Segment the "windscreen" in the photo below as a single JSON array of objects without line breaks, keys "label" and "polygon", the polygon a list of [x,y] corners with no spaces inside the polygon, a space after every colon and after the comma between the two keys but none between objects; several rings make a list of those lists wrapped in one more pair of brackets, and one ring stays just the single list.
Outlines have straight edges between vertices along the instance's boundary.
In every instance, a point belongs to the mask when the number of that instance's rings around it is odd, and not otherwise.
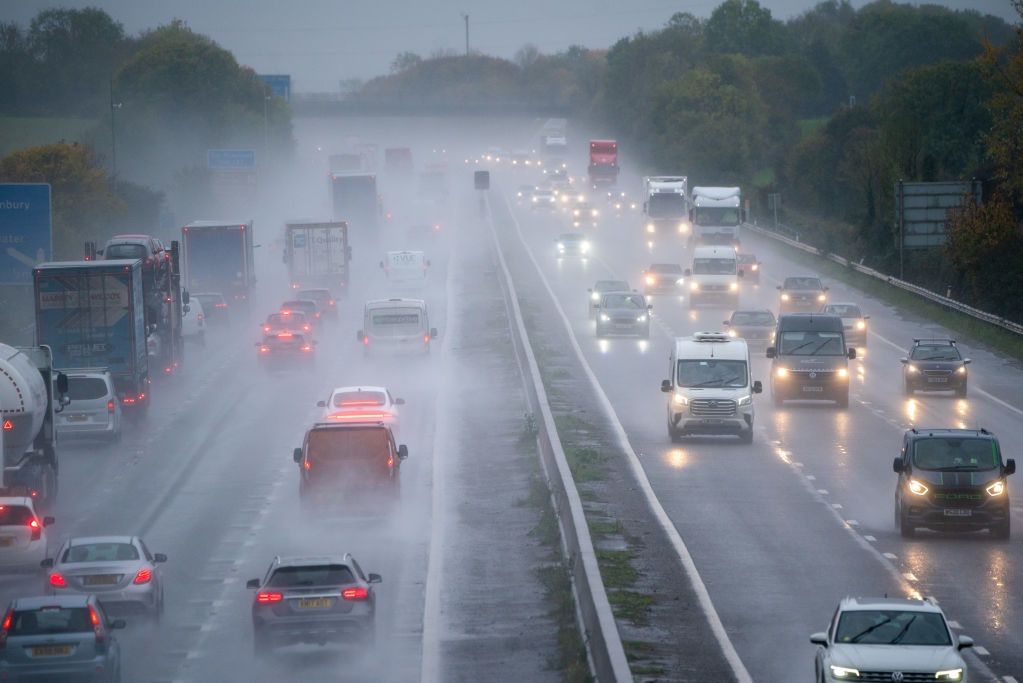
[{"label": "windscreen", "polygon": [[267,319],[267,325],[274,327],[290,327],[299,328],[306,323],[306,317],[304,313],[297,311],[288,313],[277,313],[269,315]]},{"label": "windscreen", "polygon": [[687,208],[685,199],[683,195],[675,193],[654,193],[649,198],[647,204],[647,213],[652,218],[683,218],[687,216]]},{"label": "windscreen", "polygon": [[78,400],[87,400],[100,399],[106,397],[108,392],[107,385],[103,379],[94,377],[78,377],[70,376],[68,379],[68,394],[72,402]]},{"label": "windscreen", "polygon": [[732,227],[740,225],[740,211],[738,207],[696,207],[693,212],[694,223],[698,226],[728,226]]},{"label": "windscreen", "polygon": [[401,336],[419,333],[423,328],[420,310],[410,308],[388,308],[386,309],[372,310],[369,314],[369,325],[375,335],[380,336]]},{"label": "windscreen", "polygon": [[835,636],[836,643],[850,644],[923,646],[949,646],[951,642],[947,626],[941,614],[933,612],[882,610],[857,610],[843,612],[838,623]]},{"label": "windscreen", "polygon": [[344,565],[335,564],[329,565],[295,566],[279,567],[273,574],[268,584],[271,588],[295,588],[325,586],[335,586],[356,583],[355,578],[350,568]]},{"label": "windscreen", "polygon": [[679,360],[677,372],[677,386],[688,388],[741,388],[747,386],[748,378],[747,362],[740,360],[730,360],[704,359],[702,360]]},{"label": "windscreen", "polygon": [[784,280],[783,289],[794,290],[819,290],[823,289],[821,282],[818,278],[806,277],[791,277]]},{"label": "windscreen", "polygon": [[911,358],[915,360],[944,361],[953,361],[962,359],[957,347],[947,344],[944,345],[918,345],[913,348]]},{"label": "windscreen", "polygon": [[306,456],[313,469],[320,465],[331,465],[337,467],[363,467],[368,465],[375,469],[386,469],[388,459],[392,454],[389,440],[385,429],[374,427],[370,428],[342,429],[321,428],[312,430],[307,437]]},{"label": "windscreen", "polygon": [[348,391],[344,392],[338,392],[333,395],[332,403],[334,407],[341,408],[360,408],[385,406],[386,402],[386,396],[383,392],[371,391]]},{"label": "windscreen", "polygon": [[108,260],[123,259],[145,259],[150,255],[147,248],[143,245],[135,244],[116,244],[107,246],[104,250],[104,258]]},{"label": "windscreen", "polygon": [[809,331],[788,331],[782,332],[778,349],[779,355],[816,356],[826,356],[845,355],[844,339],[840,332]]},{"label": "windscreen", "polygon": [[857,318],[862,317],[862,313],[857,305],[832,304],[825,308],[825,312],[844,318]]},{"label": "windscreen", "polygon": [[974,471],[993,470],[999,466],[1000,459],[996,442],[988,439],[935,437],[916,440],[913,449],[913,462],[919,469],[935,471]]},{"label": "windscreen", "polygon": [[680,265],[672,264],[652,264],[649,269],[650,272],[659,274],[680,275],[684,272]]},{"label": "windscreen", "polygon": [[736,261],[731,258],[698,258],[693,261],[692,273],[697,274],[724,275],[736,274]]},{"label": "windscreen", "polygon": [[738,312],[734,313],[730,321],[731,325],[740,326],[773,326],[776,321],[774,315],[768,311],[756,311],[752,312]]},{"label": "windscreen", "polygon": [[244,284],[245,274],[243,236],[240,229],[202,230],[191,230],[187,241],[187,266],[190,288],[223,293],[230,290],[235,284]]},{"label": "windscreen", "polygon": [[88,608],[84,607],[64,608],[56,606],[47,606],[36,609],[28,610],[19,610],[14,612],[8,635],[13,637],[20,636],[35,636],[55,634],[92,632],[93,628]]},{"label": "windscreen", "polygon": [[103,562],[131,561],[139,560],[139,554],[134,545],[127,543],[111,542],[113,543],[90,543],[70,546],[64,553],[60,560],[61,564],[74,563]]},{"label": "windscreen", "polygon": [[646,310],[646,304],[642,296],[634,294],[609,294],[604,296],[604,307],[610,309]]}]

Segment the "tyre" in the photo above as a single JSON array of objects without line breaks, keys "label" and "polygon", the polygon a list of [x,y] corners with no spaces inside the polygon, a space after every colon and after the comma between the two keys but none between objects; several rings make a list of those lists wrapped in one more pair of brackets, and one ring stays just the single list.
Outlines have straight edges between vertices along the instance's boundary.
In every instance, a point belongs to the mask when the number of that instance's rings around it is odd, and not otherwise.
[{"label": "tyre", "polygon": [[958,398],[964,398],[968,396],[967,384],[963,383],[960,387],[957,388],[955,393]]},{"label": "tyre", "polygon": [[1011,533],[1011,521],[1007,514],[1005,521],[1001,523],[991,527],[990,532],[993,537],[999,540],[1009,540]]},{"label": "tyre", "polygon": [[849,406],[849,396],[847,392],[836,397],[836,404],[839,409],[847,409]]},{"label": "tyre", "polygon": [[669,423],[668,427],[668,431],[669,439],[671,443],[679,443],[682,437],[680,432],[673,426]]},{"label": "tyre", "polygon": [[740,442],[747,445],[753,443],[754,438],[752,426],[749,431],[745,431],[740,433]]},{"label": "tyre", "polygon": [[898,508],[897,517],[897,521],[901,537],[908,539],[915,537],[916,528],[910,524],[907,516],[901,512],[901,504]]}]

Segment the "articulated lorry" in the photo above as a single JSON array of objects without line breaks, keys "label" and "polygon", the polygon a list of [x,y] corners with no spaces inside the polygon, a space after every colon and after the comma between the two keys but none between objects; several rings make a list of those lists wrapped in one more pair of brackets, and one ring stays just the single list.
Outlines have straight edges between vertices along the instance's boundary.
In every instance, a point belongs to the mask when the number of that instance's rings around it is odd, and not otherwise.
[{"label": "articulated lorry", "polygon": [[589,141],[589,159],[588,172],[590,185],[594,188],[613,186],[617,183],[619,172],[617,144],[615,140],[603,140],[595,139]]},{"label": "articulated lorry", "polygon": [[288,268],[289,278],[292,288],[315,287],[326,287],[336,294],[344,293],[348,290],[351,252],[348,242],[348,225],[342,221],[289,221],[285,226],[284,261]]},{"label": "articulated lorry", "polygon": [[699,244],[723,244],[738,245],[740,236],[739,232],[742,220],[741,191],[740,187],[711,187],[700,186],[692,188],[691,207],[692,239]]},{"label": "articulated lorry", "polygon": [[669,235],[688,236],[690,232],[689,213],[688,181],[686,176],[651,176],[644,178],[645,197],[643,205],[643,211],[646,217],[645,230],[648,240]]},{"label": "articulated lorry", "polygon": [[50,346],[54,367],[59,368],[106,368],[110,372],[125,415],[136,417],[145,414],[150,402],[150,370],[146,335],[155,328],[146,329],[141,260],[119,260],[52,262],[40,264],[33,271],[37,344]]},{"label": "articulated lorry", "polygon": [[184,287],[191,293],[220,293],[230,306],[247,309],[256,283],[254,263],[253,221],[216,221],[202,220],[192,222],[182,228],[182,266]]}]

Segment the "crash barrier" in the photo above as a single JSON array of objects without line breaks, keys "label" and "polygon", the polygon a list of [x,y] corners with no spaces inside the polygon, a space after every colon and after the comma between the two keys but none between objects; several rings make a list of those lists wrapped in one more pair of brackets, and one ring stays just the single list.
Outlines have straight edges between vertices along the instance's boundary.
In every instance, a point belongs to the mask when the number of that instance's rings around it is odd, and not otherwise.
[{"label": "crash barrier", "polygon": [[751,224],[745,224],[743,228],[786,244],[801,251],[825,258],[835,263],[852,269],[862,274],[876,279],[942,306],[1019,335],[1023,335],[1023,325],[999,316],[981,310],[913,284],[851,261],[835,254],[829,254],[817,248],[776,232]]},{"label": "crash barrier", "polygon": [[503,276],[500,280],[510,318],[513,323],[513,344],[525,386],[528,406],[532,416],[539,415],[539,420],[529,417],[528,424],[536,433],[537,443],[550,489],[561,533],[562,550],[572,577],[578,615],[583,629],[589,660],[596,680],[602,683],[632,681],[633,679],[601,575],[581,500],[567,461],[520,309],[517,294],[492,221],[488,221]]}]

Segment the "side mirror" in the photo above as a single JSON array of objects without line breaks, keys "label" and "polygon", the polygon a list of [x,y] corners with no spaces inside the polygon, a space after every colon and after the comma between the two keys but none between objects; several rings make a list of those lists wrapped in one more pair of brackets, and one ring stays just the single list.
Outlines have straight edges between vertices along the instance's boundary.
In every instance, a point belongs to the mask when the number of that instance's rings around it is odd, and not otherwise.
[{"label": "side mirror", "polygon": [[752,390],[754,394],[758,394],[762,393],[763,389],[762,382],[758,380],[753,382]]},{"label": "side mirror", "polygon": [[67,375],[58,371],[56,380],[57,392],[60,394],[67,394],[69,390],[69,383]]},{"label": "side mirror", "polygon": [[303,452],[301,448],[295,448],[293,451],[293,459],[295,463],[300,463],[303,456]]},{"label": "side mirror", "polygon": [[661,387],[661,391],[664,393],[670,393],[672,390],[671,380],[666,379],[662,380]]},{"label": "side mirror", "polygon": [[820,633],[815,633],[810,636],[810,642],[813,644],[819,645],[823,647],[827,647],[828,643],[827,638],[827,634],[823,632],[818,632]]},{"label": "side mirror", "polygon": [[183,290],[182,295],[182,300],[185,305],[188,305],[190,302],[190,294],[188,290]]},{"label": "side mirror", "polygon": [[685,277],[690,277],[692,276],[692,272],[691,269],[685,269],[683,273]]},{"label": "side mirror", "polygon": [[364,341],[366,335],[365,334],[363,330],[359,330],[357,333],[357,340],[360,342]]},{"label": "side mirror", "polygon": [[436,339],[439,335],[437,328],[430,328],[430,337],[434,339]]},{"label": "side mirror", "polygon": [[162,553],[154,553],[154,563],[164,563],[168,561],[167,555]]},{"label": "side mirror", "polygon": [[964,364],[968,365],[968,364],[972,363],[972,359],[967,358],[965,359],[964,360]]},{"label": "side mirror", "polygon": [[855,347],[853,347],[848,349],[848,357],[851,361],[852,360],[856,359],[857,355],[857,352]]},{"label": "side mirror", "polygon": [[871,316],[867,315],[864,315],[863,318],[863,320],[869,320]]},{"label": "side mirror", "polygon": [[399,460],[406,460],[409,456],[407,445],[401,444],[398,448],[398,456]]},{"label": "side mirror", "polygon": [[823,291],[828,292],[830,288],[828,286],[824,286],[823,289]]},{"label": "side mirror", "polygon": [[1003,468],[1003,474],[1006,476],[1014,474],[1016,470],[1016,465],[1015,460],[1010,458],[1011,459],[1007,459]]},{"label": "side mirror", "polygon": [[649,311],[652,310],[653,307],[652,304],[648,304],[647,306],[647,310]]},{"label": "side mirror", "polygon": [[900,363],[905,364],[909,363],[908,362],[908,358],[900,358]]},{"label": "side mirror", "polygon": [[397,405],[405,405],[405,399],[401,398],[395,398],[394,400],[394,404]]},{"label": "side mirror", "polygon": [[901,457],[896,457],[893,461],[892,467],[894,472],[900,474],[904,472],[905,468],[903,460]]},{"label": "side mirror", "polygon": [[373,573],[369,573],[367,578],[367,582],[372,584],[373,583],[382,583],[382,578],[379,574]]},{"label": "side mirror", "polygon": [[44,527],[48,527],[54,524],[55,524],[55,518],[51,516],[45,516],[43,519],[43,525]]},{"label": "side mirror", "polygon": [[318,401],[316,404],[317,407],[326,407],[326,401]]},{"label": "side mirror", "polygon": [[118,630],[125,629],[127,625],[126,621],[122,619],[117,619],[109,622],[109,628],[113,630]]},{"label": "side mirror", "polygon": [[972,638],[968,636],[963,635],[958,638],[957,650],[961,650],[974,647],[974,642]]},{"label": "side mirror", "polygon": [[592,288],[588,288],[587,291],[588,293],[592,293],[593,291],[593,289]]},{"label": "side mirror", "polygon": [[256,589],[260,588],[260,579],[256,578],[257,579],[252,579],[248,580],[246,584],[246,588],[251,589]]},{"label": "side mirror", "polygon": [[722,322],[723,326],[730,326],[730,321],[728,320],[726,320]]},{"label": "side mirror", "polygon": [[776,358],[777,354],[775,347],[767,347],[765,353],[765,354],[768,359],[772,359]]},{"label": "side mirror", "polygon": [[40,563],[41,568],[52,568],[54,565],[54,558],[45,558]]}]

